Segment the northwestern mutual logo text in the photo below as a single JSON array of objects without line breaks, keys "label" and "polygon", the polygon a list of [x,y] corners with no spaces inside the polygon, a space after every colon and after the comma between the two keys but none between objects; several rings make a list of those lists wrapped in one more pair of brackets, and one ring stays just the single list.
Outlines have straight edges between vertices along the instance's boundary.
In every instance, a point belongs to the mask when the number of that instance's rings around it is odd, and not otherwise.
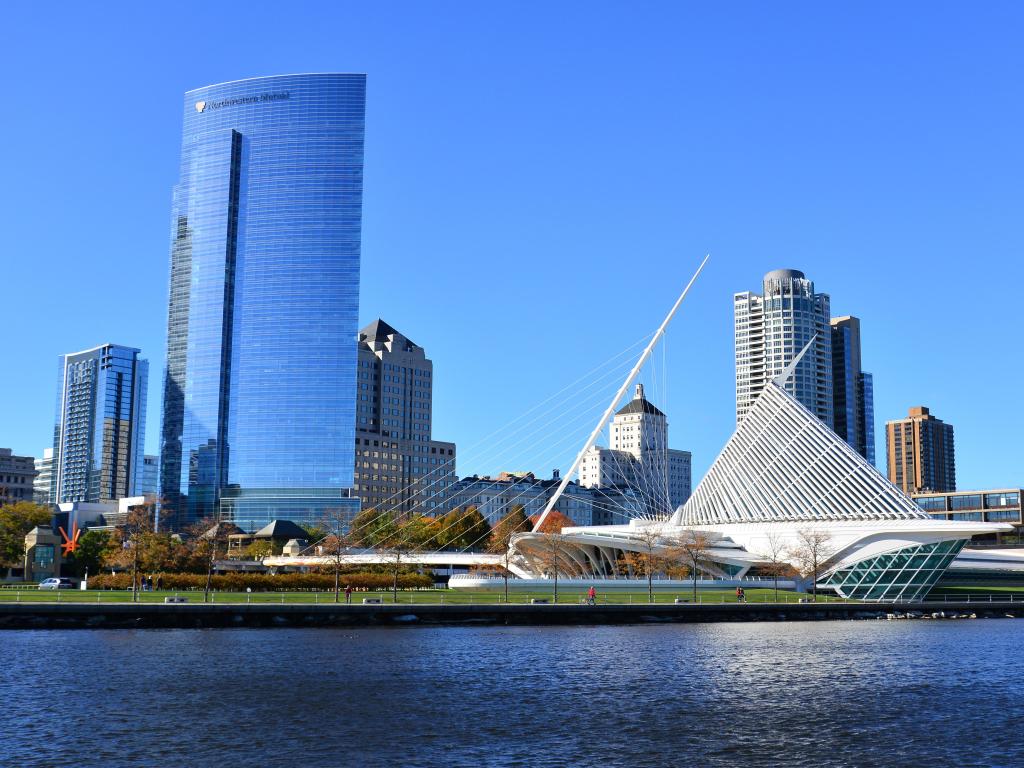
[{"label": "northwestern mutual logo text", "polygon": [[266,93],[255,96],[233,98],[216,101],[197,101],[195,104],[196,111],[201,113],[207,111],[227,107],[239,105],[260,103],[264,102],[286,100],[290,99],[290,92],[273,92],[271,93]]}]

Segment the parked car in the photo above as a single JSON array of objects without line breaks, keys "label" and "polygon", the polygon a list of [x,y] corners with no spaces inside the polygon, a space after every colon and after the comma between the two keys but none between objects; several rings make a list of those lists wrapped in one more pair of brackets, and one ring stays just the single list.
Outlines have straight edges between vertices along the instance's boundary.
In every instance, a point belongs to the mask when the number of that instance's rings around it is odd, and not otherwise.
[{"label": "parked car", "polygon": [[75,586],[74,582],[71,578],[65,577],[52,577],[54,578],[49,578],[39,583],[38,588],[42,590],[69,589],[73,589]]}]

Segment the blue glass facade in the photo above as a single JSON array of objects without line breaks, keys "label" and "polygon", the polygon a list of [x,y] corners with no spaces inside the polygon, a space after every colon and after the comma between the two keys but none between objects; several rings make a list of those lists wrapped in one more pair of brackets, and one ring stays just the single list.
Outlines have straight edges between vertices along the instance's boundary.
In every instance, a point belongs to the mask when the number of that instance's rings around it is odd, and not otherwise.
[{"label": "blue glass facade", "polygon": [[180,180],[173,198],[170,292],[160,475],[166,518],[173,527],[215,515],[257,529],[276,517],[311,523],[329,507],[359,505],[348,494],[353,482],[356,345],[360,255],[365,76],[358,74],[308,74],[255,78],[196,89],[185,94]]},{"label": "blue glass facade", "polygon": [[57,403],[54,432],[53,475],[50,498],[54,502],[103,502],[136,495],[143,484],[144,462],[144,437],[148,375],[148,362],[139,358],[140,350],[111,344],[62,356],[58,361]]}]

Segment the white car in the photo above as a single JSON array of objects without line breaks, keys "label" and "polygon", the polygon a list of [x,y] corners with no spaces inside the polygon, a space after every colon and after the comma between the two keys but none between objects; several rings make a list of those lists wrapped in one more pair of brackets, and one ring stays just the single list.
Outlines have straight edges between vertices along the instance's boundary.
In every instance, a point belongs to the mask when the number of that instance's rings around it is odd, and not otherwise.
[{"label": "white car", "polygon": [[74,589],[74,583],[72,579],[67,577],[52,577],[54,578],[49,578],[39,583],[38,588],[41,590]]}]

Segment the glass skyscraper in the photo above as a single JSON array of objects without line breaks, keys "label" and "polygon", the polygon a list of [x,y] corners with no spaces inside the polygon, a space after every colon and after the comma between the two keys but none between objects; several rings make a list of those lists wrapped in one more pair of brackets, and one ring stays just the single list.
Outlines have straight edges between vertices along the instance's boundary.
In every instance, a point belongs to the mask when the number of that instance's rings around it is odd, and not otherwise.
[{"label": "glass skyscraper", "polygon": [[107,343],[92,349],[61,356],[58,367],[58,392],[54,433],[51,501],[58,502],[107,502],[134,495],[142,481],[148,362],[139,358],[140,350]]},{"label": "glass skyscraper", "polygon": [[200,88],[185,94],[180,179],[173,196],[171,271],[160,477],[164,519],[174,528],[202,518],[219,517],[251,530],[277,518],[311,523],[331,508],[359,508],[350,492],[353,481],[355,406],[365,92],[365,74],[302,74],[249,79]]},{"label": "glass skyscraper", "polygon": [[850,316],[831,318],[831,333],[835,432],[870,463],[875,464],[875,446],[872,374],[861,370],[861,344],[860,319]]}]

